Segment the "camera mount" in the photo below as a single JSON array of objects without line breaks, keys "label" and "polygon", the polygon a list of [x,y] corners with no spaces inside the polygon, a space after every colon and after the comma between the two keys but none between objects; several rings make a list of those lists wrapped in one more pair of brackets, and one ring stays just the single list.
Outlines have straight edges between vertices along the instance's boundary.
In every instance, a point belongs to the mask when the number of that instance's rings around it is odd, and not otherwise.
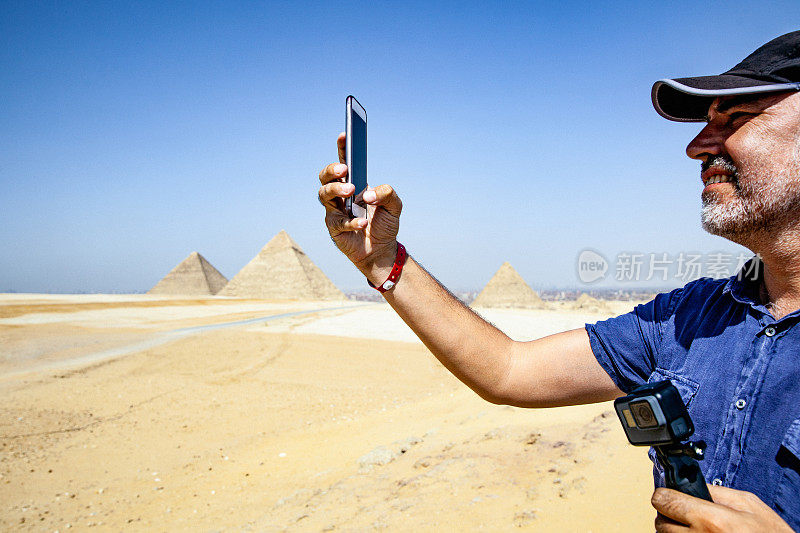
[{"label": "camera mount", "polygon": [[668,445],[654,446],[658,460],[664,469],[666,486],[692,496],[712,501],[705,479],[700,469],[698,461],[704,459],[705,441],[691,442]]}]

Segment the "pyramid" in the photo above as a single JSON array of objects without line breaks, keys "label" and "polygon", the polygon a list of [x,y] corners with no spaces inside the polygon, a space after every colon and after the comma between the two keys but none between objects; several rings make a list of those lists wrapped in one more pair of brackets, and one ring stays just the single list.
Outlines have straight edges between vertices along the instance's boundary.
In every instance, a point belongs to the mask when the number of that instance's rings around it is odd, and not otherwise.
[{"label": "pyramid", "polygon": [[247,298],[298,300],[331,300],[346,299],[346,297],[310,259],[285,231],[281,231],[267,243],[259,253],[232,278],[219,295]]},{"label": "pyramid", "polygon": [[527,285],[523,279],[509,263],[505,261],[472,303],[472,306],[510,308],[544,308],[545,304],[536,292]]},{"label": "pyramid", "polygon": [[227,279],[202,256],[197,252],[193,252],[174,268],[147,293],[150,294],[181,295],[213,295],[220,291],[227,283]]},{"label": "pyramid", "polygon": [[591,312],[603,312],[608,310],[608,305],[604,302],[588,295],[585,293],[581,293],[572,305],[573,309]]}]

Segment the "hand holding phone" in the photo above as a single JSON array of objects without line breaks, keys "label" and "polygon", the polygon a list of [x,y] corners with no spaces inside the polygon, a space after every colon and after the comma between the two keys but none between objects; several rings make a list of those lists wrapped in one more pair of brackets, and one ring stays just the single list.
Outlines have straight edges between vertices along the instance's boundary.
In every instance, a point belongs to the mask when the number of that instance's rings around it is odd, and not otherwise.
[{"label": "hand holding phone", "polygon": [[382,283],[386,280],[397,251],[397,237],[402,206],[400,198],[390,185],[382,184],[372,188],[367,188],[366,153],[366,111],[352,96],[347,98],[347,131],[340,134],[337,139],[338,163],[330,163],[323,168],[319,175],[321,186],[318,191],[319,200],[326,210],[325,223],[330,236],[338,248],[374,283]]}]

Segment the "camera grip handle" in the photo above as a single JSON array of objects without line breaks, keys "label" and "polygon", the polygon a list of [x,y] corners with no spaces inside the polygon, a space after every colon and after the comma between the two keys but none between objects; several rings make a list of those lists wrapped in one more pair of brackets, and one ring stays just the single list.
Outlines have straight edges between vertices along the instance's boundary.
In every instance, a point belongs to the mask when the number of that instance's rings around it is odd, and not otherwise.
[{"label": "camera grip handle", "polygon": [[676,455],[665,452],[656,447],[657,455],[665,471],[665,481],[668,488],[674,489],[686,494],[709,501],[713,501],[708,490],[706,482],[699,465],[698,461],[691,457],[684,455]]}]

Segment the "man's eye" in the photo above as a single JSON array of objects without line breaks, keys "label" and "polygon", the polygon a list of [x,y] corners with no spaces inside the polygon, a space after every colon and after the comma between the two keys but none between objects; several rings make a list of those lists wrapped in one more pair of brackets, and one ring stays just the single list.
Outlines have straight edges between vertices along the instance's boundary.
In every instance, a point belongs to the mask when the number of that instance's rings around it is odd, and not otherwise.
[{"label": "man's eye", "polygon": [[754,116],[754,114],[753,113],[743,112],[734,112],[729,115],[729,116],[731,120],[735,120],[744,117],[748,118]]}]

